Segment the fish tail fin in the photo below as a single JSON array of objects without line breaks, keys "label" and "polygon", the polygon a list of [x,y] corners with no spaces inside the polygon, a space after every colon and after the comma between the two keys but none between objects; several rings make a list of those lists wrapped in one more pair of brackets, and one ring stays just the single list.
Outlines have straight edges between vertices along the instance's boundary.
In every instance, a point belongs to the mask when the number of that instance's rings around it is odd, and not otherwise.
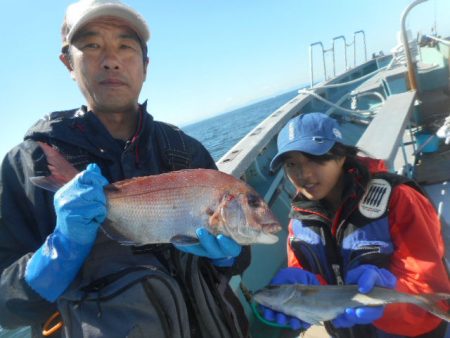
[{"label": "fish tail fin", "polygon": [[450,323],[450,313],[446,310],[444,305],[439,302],[447,300],[447,303],[450,298],[450,293],[436,293],[434,294],[423,294],[419,296],[423,301],[421,304],[416,304],[418,305],[427,311],[431,313],[437,317]]},{"label": "fish tail fin", "polygon": [[43,151],[46,156],[48,168],[52,174],[49,176],[41,176],[31,177],[30,180],[33,184],[47,190],[54,191],[58,190],[62,186],[73,178],[77,173],[78,175],[78,170],[68,161],[55,149],[49,145],[45,143],[41,142],[37,142]]}]

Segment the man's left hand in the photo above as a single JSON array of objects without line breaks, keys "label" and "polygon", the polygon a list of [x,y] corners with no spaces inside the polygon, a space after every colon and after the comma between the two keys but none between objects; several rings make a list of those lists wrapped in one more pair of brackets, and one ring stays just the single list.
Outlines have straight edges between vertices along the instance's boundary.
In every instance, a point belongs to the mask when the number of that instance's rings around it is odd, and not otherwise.
[{"label": "man's left hand", "polygon": [[215,236],[208,232],[206,228],[197,228],[196,232],[199,242],[191,245],[175,245],[176,248],[184,252],[199,256],[210,258],[213,264],[220,267],[228,267],[233,265],[236,257],[240,254],[242,248],[239,244],[229,237],[220,234]]}]

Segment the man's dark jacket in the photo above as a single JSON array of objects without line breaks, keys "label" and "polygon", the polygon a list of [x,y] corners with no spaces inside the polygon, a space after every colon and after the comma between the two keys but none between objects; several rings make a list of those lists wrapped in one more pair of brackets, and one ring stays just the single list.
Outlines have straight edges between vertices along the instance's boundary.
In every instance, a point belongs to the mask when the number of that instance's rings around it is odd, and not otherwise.
[{"label": "man's dark jacket", "polygon": [[[47,236],[52,233],[55,225],[55,216],[53,204],[53,193],[37,187],[30,182],[30,177],[49,174],[45,157],[36,141],[46,142],[57,148],[80,172],[90,163],[97,163],[100,167],[103,175],[111,182],[134,177],[158,174],[176,169],[189,168],[216,168],[215,163],[205,148],[196,140],[188,136],[175,127],[155,121],[146,111],[145,104],[140,107],[138,128],[133,138],[127,142],[115,140],[96,116],[84,107],[80,109],[53,113],[46,116],[29,129],[23,142],[11,150],[6,156],[1,166],[0,199],[0,325],[6,328],[14,328],[22,326],[32,326],[34,336],[40,336],[41,326],[57,309],[55,304],[47,302],[29,287],[24,279],[26,264],[35,251],[43,244]],[[161,135],[168,127],[174,129],[182,139],[174,144],[183,143],[184,150],[171,149],[170,138],[163,139]],[[237,263],[227,274],[240,273],[249,263],[249,252],[244,250]],[[160,152],[169,151],[169,155]]]}]

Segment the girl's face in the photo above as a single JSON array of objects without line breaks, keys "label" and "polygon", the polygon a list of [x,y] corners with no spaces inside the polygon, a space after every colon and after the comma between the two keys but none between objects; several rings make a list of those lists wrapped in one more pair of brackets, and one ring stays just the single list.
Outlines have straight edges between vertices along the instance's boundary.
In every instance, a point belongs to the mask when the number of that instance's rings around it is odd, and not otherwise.
[{"label": "girl's face", "polygon": [[335,160],[330,160],[320,163],[309,159],[300,152],[293,151],[286,154],[284,161],[284,167],[286,175],[300,193],[310,200],[322,200],[320,199],[330,200],[330,202],[336,202],[336,199],[340,199],[342,188],[343,166],[345,161],[345,157],[341,157]]}]

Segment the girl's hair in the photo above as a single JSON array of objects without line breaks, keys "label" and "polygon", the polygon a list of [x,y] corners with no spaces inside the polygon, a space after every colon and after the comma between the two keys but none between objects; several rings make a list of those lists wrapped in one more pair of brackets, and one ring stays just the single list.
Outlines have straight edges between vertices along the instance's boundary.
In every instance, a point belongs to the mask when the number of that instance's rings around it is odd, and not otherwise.
[{"label": "girl's hair", "polygon": [[360,162],[357,158],[357,154],[361,152],[364,153],[364,152],[355,146],[346,145],[338,142],[336,142],[329,152],[323,155],[314,155],[305,153],[301,153],[310,160],[320,164],[327,162],[331,160],[338,160],[339,158],[346,157],[343,168],[346,172],[352,169],[356,169],[361,177],[365,181],[370,179],[370,173],[368,168]]}]

